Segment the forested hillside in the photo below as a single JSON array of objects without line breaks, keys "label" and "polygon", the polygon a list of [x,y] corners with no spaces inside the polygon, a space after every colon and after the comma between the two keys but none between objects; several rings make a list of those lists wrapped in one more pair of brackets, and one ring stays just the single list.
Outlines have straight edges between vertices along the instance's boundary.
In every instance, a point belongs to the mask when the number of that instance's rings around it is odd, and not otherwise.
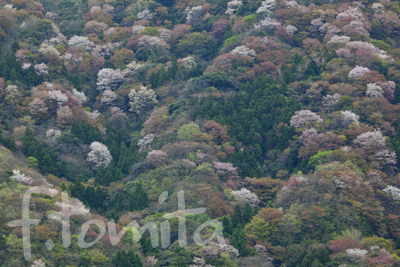
[{"label": "forested hillside", "polygon": [[[339,267],[400,266],[400,161],[400,53],[400,1],[249,0],[0,0],[0,266],[60,267],[86,266],[265,267]],[[133,230],[128,230],[117,245],[113,243],[110,225],[119,231],[133,221],[142,226],[153,223],[161,235],[167,224],[170,228],[170,244],[154,247],[148,231],[135,243]],[[38,185],[51,193],[33,193],[30,203],[30,218],[41,220],[30,228],[32,259],[24,260],[22,228],[8,222],[21,220],[24,192]],[[192,239],[201,225],[214,219],[222,223],[225,246],[216,239],[201,247]],[[182,190],[186,209],[206,208],[205,213],[186,215],[187,245],[180,246],[180,219],[167,215],[181,208]],[[63,218],[59,213],[70,207],[71,243],[66,247],[63,238]],[[213,236],[215,222],[199,232],[203,241]],[[84,249],[79,242],[82,232],[86,243],[96,241],[94,245]],[[95,220],[105,227],[84,225],[88,220]],[[68,202],[63,203],[61,191],[68,192]]]}]

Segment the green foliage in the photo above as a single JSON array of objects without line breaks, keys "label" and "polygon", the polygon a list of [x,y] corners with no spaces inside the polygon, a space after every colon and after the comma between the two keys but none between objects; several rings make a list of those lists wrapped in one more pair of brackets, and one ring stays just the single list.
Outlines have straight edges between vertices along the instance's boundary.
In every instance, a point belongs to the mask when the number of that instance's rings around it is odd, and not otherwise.
[{"label": "green foliage", "polygon": [[154,27],[147,27],[141,31],[140,34],[144,35],[157,36],[159,35],[159,31],[158,28]]},{"label": "green foliage", "polygon": [[34,168],[38,165],[37,160],[37,159],[33,157],[29,157],[28,156],[27,161],[29,168]]},{"label": "green foliage", "polygon": [[236,88],[235,84],[232,78],[228,76],[221,72],[209,72],[211,73],[206,73],[199,77],[199,80],[206,82],[209,86],[213,86],[217,88],[224,89],[231,89]]},{"label": "green foliage", "polygon": [[352,106],[353,99],[351,97],[347,96],[341,96],[337,105],[337,108],[343,110],[350,110]]},{"label": "green foliage", "polygon": [[200,133],[200,126],[194,123],[189,123],[191,124],[186,124],[182,126],[181,127],[177,132],[177,136],[178,140],[191,141],[192,137],[193,134]]},{"label": "green foliage", "polygon": [[253,14],[251,15],[250,15],[243,17],[243,21],[249,24],[255,24],[253,23],[257,22],[257,16]]},{"label": "green foliage", "polygon": [[252,221],[245,226],[244,230],[247,234],[251,234],[257,236],[260,240],[265,241],[269,239],[270,237],[270,231],[272,230],[272,226],[268,223],[263,220],[262,219],[255,216],[256,217],[253,217]]},{"label": "green foliage", "polygon": [[223,49],[225,49],[229,44],[234,43],[239,41],[239,38],[237,36],[233,36],[229,38],[227,38],[224,42]]},{"label": "green foliage", "polygon": [[310,158],[308,164],[314,167],[315,167],[318,165],[320,165],[328,162],[333,151],[331,150],[329,151],[318,151],[318,153]]},{"label": "green foliage", "polygon": [[233,232],[231,240],[231,245],[237,249],[238,249],[240,257],[244,257],[250,254],[251,253],[249,249],[246,246],[246,242],[247,244],[248,240],[245,234],[241,225],[239,224],[238,226]]}]

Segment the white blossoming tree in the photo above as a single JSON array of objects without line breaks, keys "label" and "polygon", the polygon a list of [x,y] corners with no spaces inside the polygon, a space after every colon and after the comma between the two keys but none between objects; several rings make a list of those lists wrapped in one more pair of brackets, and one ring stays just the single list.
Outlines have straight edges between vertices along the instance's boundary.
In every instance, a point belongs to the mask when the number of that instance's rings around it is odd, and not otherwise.
[{"label": "white blossoming tree", "polygon": [[20,170],[13,170],[13,175],[8,178],[10,179],[14,179],[18,182],[21,183],[25,183],[30,185],[34,183],[35,181],[34,179],[28,176],[25,176],[25,174],[20,173]]},{"label": "white blossoming tree", "polygon": [[352,69],[348,75],[348,77],[360,77],[366,75],[369,71],[370,73],[370,69],[369,69],[365,67],[359,66],[357,65],[356,67]]},{"label": "white blossoming tree", "polygon": [[152,106],[158,103],[154,90],[141,86],[140,90],[138,90],[132,89],[129,94],[130,103],[129,101],[129,103],[131,107],[130,111],[132,111],[139,114],[139,113]]},{"label": "white blossoming tree", "polygon": [[293,115],[290,121],[290,125],[295,127],[297,128],[301,128],[306,126],[306,123],[313,122],[323,122],[323,120],[320,116],[313,112],[309,110],[301,110],[295,112],[295,115]]},{"label": "white blossoming tree", "polygon": [[61,135],[61,131],[56,129],[48,129],[50,130],[46,131],[46,137],[49,139],[54,140],[58,139]]},{"label": "white blossoming tree", "polygon": [[67,41],[68,46],[73,46],[82,47],[86,49],[84,50],[91,51],[95,46],[96,45],[85,36],[73,36]]},{"label": "white blossoming tree", "polygon": [[245,188],[240,189],[242,190],[236,191],[232,191],[232,192],[238,199],[249,203],[252,207],[257,207],[260,202],[260,201],[256,195],[249,190]]},{"label": "white blossoming tree", "polygon": [[262,2],[260,7],[258,8],[256,12],[258,13],[267,12],[272,12],[276,4],[275,0],[267,0]]},{"label": "white blossoming tree", "polygon": [[39,64],[34,65],[35,71],[38,76],[46,75],[49,74],[47,65],[43,63]]},{"label": "white blossoming tree", "polygon": [[141,20],[151,20],[153,19],[153,15],[151,13],[148,9],[146,9],[142,11],[137,14],[137,18]]},{"label": "white blossoming tree", "polygon": [[72,92],[81,102],[81,103],[85,103],[87,100],[87,98],[84,92],[80,92],[78,91],[74,88],[73,87]]},{"label": "white blossoming tree", "polygon": [[255,50],[247,48],[246,46],[242,45],[237,47],[231,51],[231,54],[236,55],[243,55],[247,56],[256,57],[257,55],[255,51]]},{"label": "white blossoming tree", "polygon": [[392,186],[387,186],[386,188],[382,190],[384,192],[390,195],[394,200],[399,201],[400,201],[400,189],[397,188]]},{"label": "white blossoming tree", "polygon": [[90,146],[91,151],[88,153],[87,158],[87,162],[91,164],[92,164],[94,169],[98,169],[101,165],[102,166],[106,169],[111,161],[112,157],[107,147],[103,144],[99,142],[95,141]]},{"label": "white blossoming tree", "polygon": [[117,96],[113,91],[109,90],[105,90],[102,95],[101,103],[108,105],[112,105],[113,103],[117,98]]},{"label": "white blossoming tree", "polygon": [[105,69],[100,70],[98,74],[97,84],[97,88],[99,91],[110,90],[114,90],[123,82],[124,82],[125,78],[122,72],[118,69],[116,70],[108,68],[103,68]]},{"label": "white blossoming tree", "polygon": [[352,123],[356,123],[359,124],[359,116],[356,114],[348,110],[344,111],[341,111],[341,125],[346,128],[352,124]]},{"label": "white blossoming tree", "polygon": [[48,92],[48,98],[57,102],[59,108],[61,108],[62,104],[66,103],[68,101],[68,97],[65,94],[58,90],[53,90]]},{"label": "white blossoming tree", "polygon": [[367,84],[367,88],[366,95],[367,96],[371,98],[383,98],[383,92],[384,94],[382,87],[378,85],[375,83],[369,83],[371,84]]}]

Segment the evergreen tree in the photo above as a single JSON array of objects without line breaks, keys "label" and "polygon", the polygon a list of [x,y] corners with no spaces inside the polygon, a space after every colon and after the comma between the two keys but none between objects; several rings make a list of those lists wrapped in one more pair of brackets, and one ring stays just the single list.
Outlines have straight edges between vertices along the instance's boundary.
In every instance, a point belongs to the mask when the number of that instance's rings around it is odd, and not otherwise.
[{"label": "evergreen tree", "polygon": [[395,92],[394,97],[393,104],[397,104],[400,103],[400,83],[397,83],[395,88]]},{"label": "evergreen tree", "polygon": [[67,188],[65,184],[64,183],[63,181],[60,186],[60,187],[63,192],[68,190],[67,189]]},{"label": "evergreen tree", "polygon": [[68,75],[68,70],[65,65],[66,64],[62,64],[61,74],[65,77],[69,76]]},{"label": "evergreen tree", "polygon": [[91,186],[88,186],[85,191],[85,199],[89,206],[93,208],[97,208],[97,197],[95,188]]},{"label": "evergreen tree", "polygon": [[241,224],[243,220],[242,213],[239,205],[236,205],[234,211],[234,213],[232,217],[232,226],[235,228],[237,228],[239,224]]},{"label": "evergreen tree", "polygon": [[29,128],[31,127],[26,127],[26,129],[24,135],[22,139],[23,149],[23,151],[26,155],[29,150],[31,146],[36,139],[36,138],[31,129]]},{"label": "evergreen tree", "polygon": [[250,222],[250,221],[252,217],[252,209],[249,203],[247,202],[245,205],[243,212],[243,221],[246,223]]},{"label": "evergreen tree", "polygon": [[400,248],[400,237],[398,237],[396,243],[396,250],[399,250]]},{"label": "evergreen tree", "polygon": [[229,217],[228,216],[224,216],[222,220],[223,228],[223,233],[225,236],[229,236],[233,233],[233,229],[231,221]]},{"label": "evergreen tree", "polygon": [[140,243],[142,247],[143,253],[146,256],[152,255],[156,255],[160,252],[159,251],[158,247],[153,248],[152,243],[151,245],[151,240],[150,236],[147,232],[145,233],[144,233],[140,239]]},{"label": "evergreen tree", "polygon": [[311,266],[312,267],[322,267],[325,265],[322,265],[318,259],[315,259]]},{"label": "evergreen tree", "polygon": [[27,70],[25,76],[25,83],[29,86],[35,86],[39,84],[41,80],[41,78],[37,75],[34,67],[32,63]]},{"label": "evergreen tree", "polygon": [[71,128],[71,134],[72,134],[77,137],[77,138],[82,139],[82,131],[80,125],[75,122],[73,122]]},{"label": "evergreen tree", "polygon": [[16,68],[13,68],[10,73],[10,79],[11,81],[15,81],[19,80],[18,78],[18,74],[16,70],[14,69]]},{"label": "evergreen tree", "polygon": [[74,182],[73,185],[70,186],[71,196],[79,199],[82,201],[86,202],[85,193],[85,188],[81,182],[79,177],[76,177]]},{"label": "evergreen tree", "polygon": [[295,81],[295,77],[293,73],[286,64],[283,64],[281,67],[282,77],[283,81],[287,84],[289,84]]},{"label": "evergreen tree", "polygon": [[112,157],[112,159],[116,162],[118,162],[119,158],[119,153],[120,151],[116,141],[114,140],[113,139],[110,149],[110,153]]},{"label": "evergreen tree", "polygon": [[239,253],[239,255],[243,257],[248,255],[250,253],[249,252],[246,246],[248,240],[243,230],[241,225],[239,224],[237,228],[234,231],[232,235],[231,241],[231,245],[237,249],[238,249]]},{"label": "evergreen tree", "polygon": [[20,49],[20,46],[18,42],[14,41],[11,46],[11,51],[13,51],[13,53],[17,53],[15,52]]},{"label": "evergreen tree", "polygon": [[226,40],[234,36],[234,35],[231,24],[229,22],[226,26],[223,40],[225,41]]}]

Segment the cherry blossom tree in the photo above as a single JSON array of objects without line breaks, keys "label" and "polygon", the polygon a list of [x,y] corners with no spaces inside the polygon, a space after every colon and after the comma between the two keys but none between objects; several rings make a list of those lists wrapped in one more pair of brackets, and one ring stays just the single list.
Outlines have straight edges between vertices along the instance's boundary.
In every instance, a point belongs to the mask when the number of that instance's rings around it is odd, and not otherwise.
[{"label": "cherry blossom tree", "polygon": [[338,14],[336,18],[337,20],[350,18],[361,22],[365,21],[365,19],[362,12],[359,11],[358,8],[349,8],[343,12]]},{"label": "cherry blossom tree", "polygon": [[40,76],[49,74],[47,65],[43,63],[39,64],[34,65],[34,68],[37,75]]},{"label": "cherry blossom tree", "polygon": [[63,107],[61,107],[57,112],[57,118],[56,120],[57,124],[60,128],[64,128],[71,124],[72,122],[73,117],[73,113],[71,109],[67,106]]},{"label": "cherry blossom tree", "polygon": [[399,201],[400,199],[400,189],[397,188],[393,186],[387,186],[386,188],[382,190],[384,192],[390,195],[395,201]]},{"label": "cherry blossom tree", "polygon": [[58,90],[53,90],[48,92],[48,98],[56,101],[59,109],[60,109],[62,105],[68,101],[68,97],[65,94]]},{"label": "cherry blossom tree", "polygon": [[231,15],[235,14],[238,8],[243,5],[243,2],[240,0],[234,0],[229,2],[228,1],[227,6],[228,6],[226,11],[225,14],[230,15]]},{"label": "cherry blossom tree", "polygon": [[360,135],[354,140],[354,144],[358,147],[363,149],[367,151],[367,153],[369,152],[380,151],[386,149],[386,140],[381,131],[369,131]]},{"label": "cherry blossom tree", "polygon": [[42,54],[44,55],[49,54],[54,54],[58,56],[60,56],[60,52],[52,45],[44,43],[43,42],[40,46],[39,50],[38,51]]},{"label": "cherry blossom tree", "polygon": [[353,257],[363,258],[367,255],[368,251],[366,250],[356,248],[354,249],[347,249],[346,252],[348,256]]},{"label": "cherry blossom tree", "polygon": [[298,30],[297,27],[291,25],[287,25],[286,28],[286,30],[287,34],[292,35]]},{"label": "cherry blossom tree", "polygon": [[372,9],[374,13],[381,14],[385,13],[384,12],[384,6],[380,3],[374,3],[373,5],[372,3],[371,9]]},{"label": "cherry blossom tree", "polygon": [[90,120],[94,121],[98,118],[100,114],[98,110],[94,110],[96,111],[90,112],[86,111],[86,114],[89,116]]},{"label": "cherry blossom tree", "polygon": [[153,150],[149,152],[146,158],[148,162],[152,165],[156,167],[162,165],[165,161],[168,156],[164,151],[160,150]]},{"label": "cherry blossom tree", "polygon": [[91,52],[95,46],[96,45],[85,36],[73,36],[67,41],[68,46],[74,46],[86,48],[84,49]]},{"label": "cherry blossom tree", "polygon": [[336,53],[339,57],[344,58],[348,58],[350,56],[351,52],[350,50],[345,48],[341,48],[341,49],[336,50]]},{"label": "cherry blossom tree", "polygon": [[29,104],[29,110],[32,115],[38,115],[40,114],[47,113],[48,108],[47,107],[45,101],[39,98],[34,98]]},{"label": "cherry blossom tree", "polygon": [[253,207],[257,207],[260,202],[256,194],[252,193],[251,192],[251,191],[245,188],[240,189],[242,190],[236,191],[232,191],[232,192],[239,200],[247,202]]},{"label": "cherry blossom tree", "polygon": [[161,28],[158,29],[159,33],[159,37],[160,37],[167,41],[170,41],[172,37],[172,31],[167,29]]},{"label": "cherry blossom tree", "polygon": [[141,64],[135,61],[133,61],[126,66],[129,70],[131,74],[137,74],[140,70],[144,68],[146,66],[143,64]]},{"label": "cherry blossom tree", "polygon": [[395,166],[397,163],[397,156],[395,152],[389,150],[389,149],[386,149],[379,151],[375,154],[376,158],[380,161],[382,165]]},{"label": "cherry blossom tree", "polygon": [[117,96],[113,91],[109,90],[105,90],[102,94],[101,104],[102,103],[108,105],[112,105],[113,103],[117,98]]},{"label": "cherry blossom tree", "polygon": [[268,12],[272,12],[276,4],[276,1],[274,0],[266,0],[262,2],[260,7],[257,9],[256,13]]},{"label": "cherry blossom tree", "polygon": [[242,45],[241,45],[232,50],[230,53],[234,55],[243,55],[247,56],[256,57],[257,55],[255,51],[255,50],[247,48],[246,46]]},{"label": "cherry blossom tree", "polygon": [[275,19],[270,18],[266,18],[262,20],[259,23],[254,25],[254,28],[259,30],[270,31],[275,29],[276,27],[281,26],[281,23],[279,22]]},{"label": "cherry blossom tree", "polygon": [[110,112],[111,113],[111,117],[109,120],[112,125],[117,128],[122,126],[125,121],[126,121],[127,117],[123,110],[117,107],[111,107]]},{"label": "cherry blossom tree", "polygon": [[290,125],[296,127],[296,128],[300,128],[305,127],[307,123],[312,122],[323,122],[323,120],[320,116],[313,112],[309,110],[301,110],[295,112],[295,115],[293,115],[290,121]]},{"label": "cherry blossom tree", "polygon": [[341,125],[346,128],[352,124],[355,123],[359,124],[359,116],[352,112],[348,110],[344,111],[341,111],[341,116],[340,121],[341,119]]},{"label": "cherry blossom tree", "polygon": [[360,77],[366,75],[369,71],[370,73],[370,69],[369,69],[365,67],[359,66],[357,65],[356,67],[352,69],[348,75],[348,77]]},{"label": "cherry blossom tree", "polygon": [[115,42],[117,43],[107,43],[103,45],[96,45],[94,49],[92,50],[91,54],[94,56],[105,58],[109,58],[110,57],[112,53],[111,52],[113,49],[118,48],[123,44],[119,42]]},{"label": "cherry blossom tree", "polygon": [[309,28],[309,30],[314,36],[323,35],[325,34],[327,27],[330,24],[328,23],[324,23],[321,17],[314,19],[311,21],[311,25]]},{"label": "cherry blossom tree", "polygon": [[95,20],[90,20],[92,21],[88,21],[85,25],[84,30],[87,34],[91,34],[92,33],[97,34],[101,33],[109,28],[109,27],[106,23],[102,22],[99,22]]},{"label": "cherry blossom tree", "polygon": [[383,92],[383,96],[387,98],[389,100],[393,100],[394,98],[394,96],[396,84],[394,81],[390,81],[386,83],[382,82],[377,82],[376,84],[382,88]]},{"label": "cherry blossom tree", "polygon": [[107,147],[99,142],[95,141],[95,142],[91,143],[90,147],[91,151],[88,154],[86,159],[88,163],[93,164],[93,169],[97,169],[101,166],[105,167],[106,169],[111,161],[112,157]]},{"label": "cherry blossom tree", "polygon": [[341,96],[340,94],[336,93],[333,95],[328,95],[323,97],[323,106],[327,108],[333,107],[334,106],[338,103]]},{"label": "cherry blossom tree", "polygon": [[336,35],[332,36],[332,37],[328,43],[336,42],[339,43],[347,43],[349,42],[351,38],[347,36],[341,36]]},{"label": "cherry blossom tree", "polygon": [[58,139],[61,135],[61,131],[56,129],[52,129],[54,128],[47,130],[46,133],[46,138],[53,140],[54,140]]},{"label": "cherry blossom tree", "polygon": [[382,87],[378,85],[375,83],[369,83],[368,85],[367,83],[367,87],[366,96],[367,96],[371,98],[383,98],[383,91]]},{"label": "cherry blossom tree", "polygon": [[130,111],[132,111],[138,113],[138,114],[150,107],[158,103],[154,90],[141,86],[139,90],[132,89],[129,94],[130,103],[129,101],[129,103],[131,107]]},{"label": "cherry blossom tree", "polygon": [[132,33],[133,35],[137,35],[141,33],[139,32],[141,32],[147,27],[140,25],[133,25],[132,28]]},{"label": "cherry blossom tree", "polygon": [[15,179],[17,182],[32,185],[35,181],[32,177],[28,176],[25,176],[25,174],[20,173],[20,170],[13,170],[13,175],[8,178],[11,179]]},{"label": "cherry blossom tree", "polygon": [[104,14],[110,16],[112,18],[114,16],[115,12],[115,8],[112,6],[108,4],[104,4],[102,8],[102,9],[104,12]]},{"label": "cherry blossom tree", "polygon": [[138,48],[143,47],[153,46],[158,47],[156,46],[167,48],[169,49],[170,47],[166,42],[165,40],[157,36],[142,35],[138,40],[137,44],[136,44]]},{"label": "cherry blossom tree", "polygon": [[148,9],[146,9],[142,11],[137,14],[137,18],[141,20],[151,20],[153,19],[153,15],[151,13]]},{"label": "cherry blossom tree", "polygon": [[116,70],[108,68],[103,68],[105,69],[100,70],[98,74],[97,84],[97,88],[99,91],[110,90],[114,90],[123,82],[124,82],[125,78],[121,70],[118,69]]},{"label": "cherry blossom tree", "polygon": [[178,59],[178,61],[177,62],[179,66],[182,66],[187,69],[191,69],[195,67],[197,65],[195,60],[194,57],[190,56],[187,57],[182,59]]},{"label": "cherry blossom tree", "polygon": [[8,85],[5,89],[6,95],[7,93],[7,98],[14,98],[20,95],[18,88],[18,86],[14,85]]},{"label": "cherry blossom tree", "polygon": [[155,136],[154,134],[151,134],[147,135],[143,138],[138,140],[138,144],[137,144],[139,148],[139,152],[150,149],[152,143]]},{"label": "cherry blossom tree", "polygon": [[366,176],[369,181],[371,181],[374,186],[374,187],[378,187],[378,188],[382,189],[387,187],[387,185],[382,178],[380,174],[377,171],[369,170]]},{"label": "cherry blossom tree", "polygon": [[197,22],[202,17],[203,13],[203,11],[202,6],[195,6],[197,7],[192,7],[188,12],[186,16],[186,20],[187,24],[193,24]]},{"label": "cherry blossom tree", "polygon": [[46,265],[40,258],[39,260],[35,260],[32,264],[31,267],[45,267]]},{"label": "cherry blossom tree", "polygon": [[80,92],[78,91],[74,88],[73,87],[72,92],[81,102],[81,103],[85,103],[87,101],[87,97],[85,96],[84,92]]}]

